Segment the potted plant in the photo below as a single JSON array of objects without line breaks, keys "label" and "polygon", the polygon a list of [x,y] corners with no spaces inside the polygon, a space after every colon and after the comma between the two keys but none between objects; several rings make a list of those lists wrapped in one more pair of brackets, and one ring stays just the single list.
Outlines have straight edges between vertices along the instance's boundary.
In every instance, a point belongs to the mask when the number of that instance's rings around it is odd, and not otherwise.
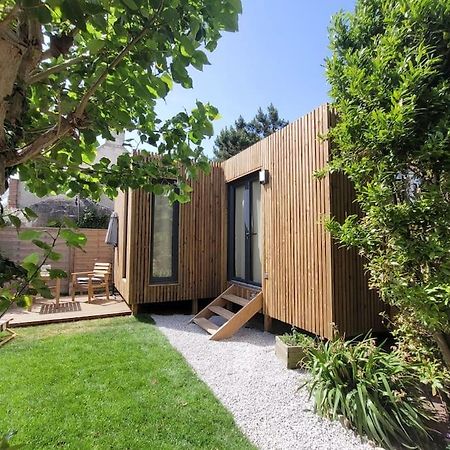
[{"label": "potted plant", "polygon": [[287,333],[281,336],[276,336],[275,351],[276,356],[282,361],[284,366],[289,369],[295,369],[301,366],[308,354],[308,350],[314,346],[315,342],[314,338],[310,336],[293,329],[291,333]]}]

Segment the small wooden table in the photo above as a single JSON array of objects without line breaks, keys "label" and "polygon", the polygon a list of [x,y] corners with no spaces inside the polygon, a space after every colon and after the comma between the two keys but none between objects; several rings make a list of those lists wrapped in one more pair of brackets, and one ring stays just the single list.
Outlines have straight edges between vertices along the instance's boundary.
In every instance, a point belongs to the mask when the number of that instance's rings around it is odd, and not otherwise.
[{"label": "small wooden table", "polygon": [[[56,308],[59,308],[60,293],[61,285],[61,279],[59,278],[51,279],[49,275],[47,274],[41,274],[41,277],[43,281],[45,281],[49,288],[54,288],[55,290],[55,295],[54,293],[55,299],[55,304]],[[53,281],[54,280],[55,281],[55,285],[51,287],[50,285],[49,287],[49,281]]]}]

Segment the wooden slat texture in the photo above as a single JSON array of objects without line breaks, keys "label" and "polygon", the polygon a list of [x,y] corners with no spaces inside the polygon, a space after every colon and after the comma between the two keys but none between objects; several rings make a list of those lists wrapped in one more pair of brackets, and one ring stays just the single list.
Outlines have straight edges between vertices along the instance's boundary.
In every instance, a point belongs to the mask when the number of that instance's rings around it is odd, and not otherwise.
[{"label": "wooden slat texture", "polygon": [[322,336],[331,337],[333,332],[331,324],[335,323],[342,332],[354,335],[371,328],[380,329],[381,322],[378,314],[382,307],[375,294],[369,291],[362,264],[356,252],[340,249],[325,230],[323,224],[324,218],[333,215],[342,220],[348,210],[352,214],[354,194],[348,181],[343,177],[327,176],[319,180],[314,177],[313,173],[325,166],[329,156],[329,142],[322,139],[334,119],[328,105],[323,105],[247,150],[223,163],[226,183],[261,169],[268,169],[270,176],[270,182],[263,187],[262,213],[264,238],[263,263],[263,273],[267,275],[263,281],[263,311],[269,316]]},{"label": "wooden slat texture", "polygon": [[[377,331],[384,330],[380,313],[385,309],[376,292],[368,290],[368,279],[364,269],[364,264],[356,249],[349,249],[343,248],[336,243],[332,248],[332,272],[333,285],[332,306],[334,313],[333,320],[338,331],[353,335],[366,333],[370,329]],[[348,215],[360,215],[361,211],[355,201],[355,194],[352,184],[342,173],[333,173],[331,177],[331,215],[342,223]],[[334,111],[329,111],[330,127],[334,124],[336,119]]]},{"label": "wooden slat texture", "polygon": [[[223,247],[222,232],[223,212],[221,208],[223,197],[224,175],[219,165],[213,164],[209,175],[202,173],[192,185],[193,189],[190,203],[180,205],[179,246],[179,281],[172,284],[150,284],[151,203],[151,195],[140,190],[133,192],[129,200],[129,205],[128,242],[131,248],[128,252],[127,278],[116,284],[128,303],[137,304],[217,297],[221,291],[226,277],[222,270]],[[123,254],[124,235],[120,234],[122,243],[119,242],[119,248],[116,254],[116,274],[121,274],[123,261],[117,255]],[[119,230],[124,217],[124,196],[122,193],[117,200],[115,209],[119,214]]]},{"label": "wooden slat texture", "polygon": [[[194,182],[191,202],[180,206],[179,273],[178,282],[170,285],[153,285],[149,284],[150,258],[151,203],[149,194],[142,191],[133,191],[129,197],[127,267],[127,277],[115,282],[123,296],[132,306],[147,303],[208,298],[216,298],[227,286],[227,183],[262,169],[269,170],[269,182],[262,187],[261,209],[263,242],[262,256],[263,270],[262,290],[263,311],[266,315],[325,337],[332,337],[332,322],[348,335],[354,335],[372,328],[380,329],[378,313],[382,308],[375,294],[368,290],[362,262],[354,251],[340,250],[323,227],[324,218],[333,215],[340,219],[355,211],[354,194],[348,181],[341,175],[328,175],[319,180],[314,177],[314,172],[324,167],[329,157],[329,142],[322,139],[335,119],[328,105],[324,105],[221,164],[213,164],[210,175],[202,175]],[[119,228],[123,229],[124,199],[122,194],[116,202],[116,209],[119,213]],[[116,273],[122,273],[121,249],[124,239],[123,234],[116,257]]]},{"label": "wooden slat texture", "polygon": [[[105,243],[106,230],[102,229],[84,229],[80,230],[86,236],[87,241],[83,251],[67,247],[62,240],[58,240],[54,250],[62,255],[60,261],[48,261],[47,264],[51,264],[52,268],[62,269],[68,273],[69,277],[61,280],[61,294],[67,294],[69,286],[70,273],[77,272],[92,271],[95,262],[112,263],[113,257],[113,248]],[[30,241],[25,241],[18,239],[16,230],[11,228],[0,229],[0,252],[6,257],[16,262],[20,262],[29,254],[35,252],[41,254],[41,251]],[[42,231],[47,231],[54,236],[57,230],[54,228],[39,228],[35,227],[31,229]],[[42,240],[50,243],[50,237],[43,232]]]},{"label": "wooden slat texture", "polygon": [[[331,289],[326,274],[331,268],[331,238],[323,228],[322,217],[330,212],[329,203],[325,197],[329,181],[326,177],[320,181],[314,178],[313,173],[324,166],[328,157],[328,149],[325,143],[318,139],[319,132],[326,132],[327,106],[325,105],[303,117],[259,143],[259,152],[252,152],[253,168],[247,163],[242,174],[237,171],[236,163],[233,158],[224,163],[225,174],[230,174],[229,181],[261,168],[269,170],[270,182],[263,187],[263,211],[264,255],[263,255],[265,279],[263,283],[264,313],[272,317],[323,336],[329,335],[329,325],[332,321],[331,308],[327,307],[331,302]],[[244,158],[246,151],[237,156]]]}]

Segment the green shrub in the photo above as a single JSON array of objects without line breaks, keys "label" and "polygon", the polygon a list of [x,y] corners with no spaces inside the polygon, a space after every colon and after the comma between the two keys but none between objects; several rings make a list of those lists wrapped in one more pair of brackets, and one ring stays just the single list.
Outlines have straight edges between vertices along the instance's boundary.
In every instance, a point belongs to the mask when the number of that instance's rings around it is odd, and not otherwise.
[{"label": "green shrub", "polygon": [[317,345],[317,339],[314,338],[293,328],[292,329],[291,333],[286,333],[279,338],[287,345],[290,346],[300,347],[304,356],[302,358],[297,365],[298,368],[304,368],[308,367],[310,362],[309,360],[311,355],[310,350]]},{"label": "green shrub", "polygon": [[316,411],[321,415],[332,419],[343,418],[347,421],[361,434],[365,434],[371,439],[389,449],[399,444],[415,448],[422,448],[420,442],[430,443],[431,438],[426,424],[430,419],[417,374],[401,358],[396,351],[389,353],[377,346],[374,339],[368,336],[362,341],[346,341],[340,337],[325,343],[320,343],[309,351],[311,355],[309,366],[312,377],[308,387],[314,397]]},{"label": "green shrub", "polygon": [[392,324],[392,331],[395,338],[398,352],[402,359],[406,361],[414,367],[418,375],[421,382],[429,388],[433,396],[438,396],[448,399],[450,392],[450,372],[446,366],[441,361],[438,347],[434,341],[432,336],[417,318],[415,312],[411,310],[404,310],[395,314]]},{"label": "green shrub", "polygon": [[308,349],[314,346],[316,341],[314,338],[293,328],[291,333],[286,333],[279,338],[287,345],[290,346],[299,346],[305,349]]},{"label": "green shrub", "polygon": [[102,210],[94,206],[88,206],[83,209],[83,213],[81,217],[77,221],[77,226],[80,228],[105,229],[107,229],[109,223],[110,213]]}]

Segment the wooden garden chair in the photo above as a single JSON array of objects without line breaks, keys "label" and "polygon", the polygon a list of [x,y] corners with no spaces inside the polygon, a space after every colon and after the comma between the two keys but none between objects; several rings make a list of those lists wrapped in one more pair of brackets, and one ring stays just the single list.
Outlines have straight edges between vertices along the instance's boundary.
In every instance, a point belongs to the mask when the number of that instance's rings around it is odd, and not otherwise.
[{"label": "wooden garden chair", "polygon": [[111,271],[111,263],[95,263],[92,272],[80,272],[72,273],[72,284],[71,288],[72,298],[73,302],[75,299],[76,292],[87,292],[88,296],[88,302],[90,303],[95,294],[96,291],[105,291],[107,300],[109,300],[109,286]]}]

